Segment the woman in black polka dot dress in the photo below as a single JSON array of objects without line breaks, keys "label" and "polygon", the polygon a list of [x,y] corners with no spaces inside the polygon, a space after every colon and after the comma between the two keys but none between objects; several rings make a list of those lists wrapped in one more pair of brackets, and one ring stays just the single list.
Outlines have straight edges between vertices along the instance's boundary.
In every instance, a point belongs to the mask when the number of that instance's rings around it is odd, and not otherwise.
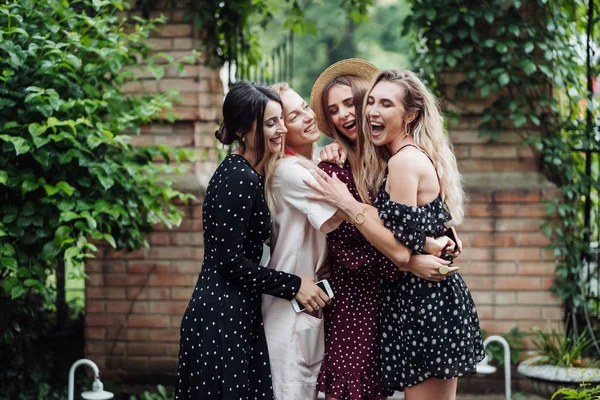
[{"label": "woman in black polka dot dress", "polygon": [[282,152],[282,137],[286,130],[281,119],[282,109],[280,97],[268,89],[254,84],[242,83],[231,89],[224,102],[223,111],[224,122],[216,136],[225,145],[239,139],[240,147],[225,159],[217,169],[208,186],[203,206],[204,246],[205,255],[201,273],[182,320],[177,386],[174,398],[180,400],[235,399],[273,399],[268,353],[261,313],[261,294],[267,294],[291,300],[295,297],[302,303],[326,305],[320,296],[323,292],[312,282],[312,277],[304,278],[259,266],[263,245],[271,231],[271,219],[264,195],[263,176],[265,165],[274,156]]},{"label": "woman in black polka dot dress", "polygon": [[[434,97],[414,74],[408,71],[383,70],[376,76],[368,93],[365,114],[368,123],[365,136],[377,146],[385,147],[391,155],[387,164],[387,170],[371,178],[381,186],[375,202],[381,221],[408,253],[418,254],[423,251],[428,236],[437,237],[443,234],[449,221],[459,224],[463,217],[463,192],[455,157],[449,140],[443,129],[443,120]],[[401,272],[399,280],[384,280],[381,289],[381,340],[380,353],[382,387],[404,391],[406,400],[436,399],[455,400],[458,376],[476,373],[476,365],[484,355],[477,312],[471,296],[462,278],[449,267],[440,263],[438,274],[448,278],[437,282],[425,280],[408,272]],[[362,204],[345,194],[332,202],[367,233],[376,231],[377,218]],[[333,199],[336,192],[343,193],[343,182],[319,172],[318,182],[321,186],[323,195]],[[448,258],[457,254],[452,245],[444,253]],[[370,237],[373,244],[382,240]]]}]

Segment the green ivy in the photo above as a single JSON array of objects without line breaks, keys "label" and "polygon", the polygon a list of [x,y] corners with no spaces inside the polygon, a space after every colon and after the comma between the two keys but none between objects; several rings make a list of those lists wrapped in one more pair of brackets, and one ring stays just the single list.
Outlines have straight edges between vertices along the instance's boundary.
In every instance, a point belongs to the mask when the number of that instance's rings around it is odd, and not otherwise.
[{"label": "green ivy", "polygon": [[[463,73],[465,78],[456,89],[455,98],[464,101],[475,101],[486,104],[479,125],[480,134],[498,138],[502,131],[517,129],[540,156],[545,175],[560,188],[561,197],[547,201],[549,220],[541,227],[551,239],[550,247],[557,259],[555,291],[569,308],[574,307],[581,311],[597,310],[599,306],[590,303],[583,294],[585,290],[580,274],[585,265],[585,258],[591,254],[590,238],[598,237],[598,227],[592,224],[591,230],[586,230],[583,223],[584,202],[589,197],[598,209],[600,182],[597,170],[588,175],[585,170],[583,152],[574,149],[600,151],[598,103],[587,88],[588,77],[600,75],[598,56],[586,61],[586,46],[589,39],[592,50],[598,48],[597,37],[585,35],[589,24],[597,25],[599,0],[485,0],[480,2],[420,0],[414,2],[413,13],[405,23],[406,29],[413,29],[417,45],[415,63],[432,85],[436,86],[441,74],[449,71]],[[590,22],[587,14],[591,6],[595,16]]]},{"label": "green ivy", "polygon": [[145,42],[158,21],[137,20],[131,25],[117,15],[126,5],[120,0],[13,0],[0,4],[0,158],[0,290],[14,300],[31,291],[45,296],[49,305],[55,292],[45,282],[61,262],[77,276],[84,276],[84,261],[95,256],[98,241],[105,241],[115,248],[128,250],[148,245],[145,238],[155,224],[178,225],[182,216],[171,200],[190,197],[171,188],[173,174],[182,172],[177,164],[188,157],[188,153],[161,146],[137,147],[129,144],[129,134],[139,134],[141,124],[151,123],[173,104],[174,93],[133,96],[124,94],[120,87],[134,80],[133,68],[145,60],[159,77],[162,69]]}]

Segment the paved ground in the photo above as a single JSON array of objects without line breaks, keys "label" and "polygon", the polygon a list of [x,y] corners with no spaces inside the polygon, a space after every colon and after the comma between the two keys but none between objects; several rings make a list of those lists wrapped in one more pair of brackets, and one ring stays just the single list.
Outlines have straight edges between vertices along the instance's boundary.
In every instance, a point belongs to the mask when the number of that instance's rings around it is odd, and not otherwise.
[{"label": "paved ground", "polygon": [[[505,396],[501,394],[495,395],[496,394],[491,394],[475,395],[477,394],[461,395],[460,394],[457,396],[457,400],[505,400]],[[519,396],[520,397],[513,396],[514,399],[525,400],[544,400],[543,398],[536,396],[523,394],[523,397]],[[392,397],[388,400],[403,400],[404,396],[401,394],[397,394]],[[320,400],[324,400],[325,398],[323,394],[320,394],[318,398]]]}]

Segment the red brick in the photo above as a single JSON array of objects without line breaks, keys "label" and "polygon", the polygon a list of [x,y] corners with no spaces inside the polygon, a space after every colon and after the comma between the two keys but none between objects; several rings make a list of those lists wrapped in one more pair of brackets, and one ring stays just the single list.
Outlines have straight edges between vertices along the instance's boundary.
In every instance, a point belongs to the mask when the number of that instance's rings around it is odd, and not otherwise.
[{"label": "red brick", "polygon": [[542,289],[548,290],[552,289],[551,288],[554,284],[554,278],[541,278],[541,285]]},{"label": "red brick", "polygon": [[459,145],[455,145],[454,148],[454,153],[456,157],[458,160],[465,159],[469,159],[470,157],[470,150],[471,146]]},{"label": "red brick", "polygon": [[493,171],[498,172],[539,172],[540,168],[536,160],[525,159],[523,160],[504,160],[494,159],[493,162]]},{"label": "red brick", "polygon": [[165,24],[160,27],[154,34],[161,37],[175,37],[179,38],[192,36],[192,25],[188,24]]},{"label": "red brick", "polygon": [[481,326],[489,334],[495,334],[506,333],[516,326],[516,323],[513,321],[509,321],[487,320],[483,320]]},{"label": "red brick", "polygon": [[147,253],[147,249],[143,248],[129,252],[119,251],[115,251],[111,250],[106,252],[106,258],[111,259],[129,259],[127,260],[136,259],[142,259],[146,258]]},{"label": "red brick", "polygon": [[105,275],[105,281],[107,286],[146,286],[148,279],[146,275]]},{"label": "red brick", "polygon": [[195,260],[202,259],[203,253],[202,249],[195,247],[173,246],[167,247],[154,247],[150,249],[149,256],[150,259],[165,260],[169,259],[182,260],[182,259]]},{"label": "red brick", "polygon": [[470,159],[459,159],[458,162],[459,171],[463,172],[490,172],[494,171],[494,160]]},{"label": "red brick", "polygon": [[149,367],[153,364],[151,363],[149,357],[143,356],[126,356],[128,357],[123,357],[120,361],[119,365],[121,369],[128,370],[134,370],[147,371]]},{"label": "red brick", "polygon": [[496,224],[497,231],[504,232],[537,232],[540,230],[540,226],[545,222],[545,220],[537,219],[499,219]]},{"label": "red brick", "polygon": [[473,290],[473,288],[469,288],[474,301],[476,305],[483,304],[493,304],[493,299],[492,301],[493,295],[488,291],[481,291]]},{"label": "red brick", "polygon": [[149,341],[151,337],[151,333],[155,330],[153,329],[130,328],[127,331],[127,340],[130,341],[138,341],[136,342],[145,341]]},{"label": "red brick", "polygon": [[494,250],[490,248],[480,248],[472,247],[470,248],[464,248],[462,253],[461,258],[463,257],[468,260],[487,261],[494,259]]},{"label": "red brick", "polygon": [[492,319],[494,315],[494,307],[490,305],[476,305],[477,311],[477,313],[480,319]]},{"label": "red brick", "polygon": [[526,320],[539,319],[541,315],[539,306],[532,306],[528,307],[518,306],[496,306],[494,310],[494,318],[501,320]]},{"label": "red brick", "polygon": [[473,234],[471,239],[468,245],[475,247],[503,247],[514,246],[517,242],[514,234]]},{"label": "red brick", "polygon": [[517,304],[517,296],[518,292],[496,292],[493,294],[494,300],[494,304],[499,305],[506,305]]},{"label": "red brick", "polygon": [[518,149],[518,157],[521,159],[525,159],[529,158],[532,159],[537,157],[537,156],[530,146],[519,146]]},{"label": "red brick", "polygon": [[146,274],[154,272],[158,272],[162,269],[167,268],[171,265],[170,261],[157,262],[149,260],[147,261],[132,261],[128,263],[127,270],[127,274]]},{"label": "red brick", "polygon": [[520,206],[518,212],[518,216],[522,217],[545,218],[547,217],[546,209],[546,205],[542,204],[529,204],[525,206]]},{"label": "red brick", "polygon": [[180,333],[178,329],[154,329],[148,331],[150,334],[150,338],[149,340],[153,341],[170,342],[174,342],[179,343],[180,339]]},{"label": "red brick", "polygon": [[560,304],[560,301],[556,295],[548,291],[521,291],[517,293],[517,301],[521,304],[527,304],[550,305],[556,305]]},{"label": "red brick", "polygon": [[535,277],[496,277],[494,280],[494,288],[498,290],[535,290],[541,288],[541,282],[539,278]]},{"label": "red brick", "polygon": [[112,327],[106,329],[106,339],[109,340],[115,341],[122,342],[127,340],[127,331],[125,328],[124,324],[123,324]]},{"label": "red brick", "polygon": [[171,291],[171,298],[175,300],[189,300],[191,297],[194,288],[193,287],[189,287],[187,288],[172,288]]},{"label": "red brick", "polygon": [[129,315],[128,322],[128,327],[153,328],[165,328],[170,326],[170,321],[169,316],[165,315],[158,315],[160,316],[152,315]]},{"label": "red brick", "polygon": [[88,274],[88,280],[86,281],[86,285],[90,287],[104,286],[104,278],[102,274],[96,273],[92,273]]},{"label": "red brick", "polygon": [[517,208],[513,205],[500,204],[492,203],[486,204],[475,204],[469,207],[467,215],[470,217],[512,217],[517,216]]},{"label": "red brick", "polygon": [[544,319],[558,321],[562,321],[562,320],[564,316],[564,311],[562,307],[542,307],[542,318]]},{"label": "red brick", "polygon": [[150,300],[166,300],[170,298],[170,288],[158,288],[138,287],[133,288],[127,288],[127,299]]},{"label": "red brick", "polygon": [[164,301],[160,302],[150,302],[150,314],[171,314],[182,315],[184,312],[188,304],[188,301]]},{"label": "red brick", "polygon": [[173,260],[169,265],[165,265],[157,266],[155,272],[158,274],[179,274],[194,275],[195,278],[200,271],[201,267],[201,260],[191,261],[185,261]]},{"label": "red brick", "polygon": [[190,287],[195,284],[196,276],[184,275],[151,275],[149,282],[149,286],[168,286],[166,287],[181,286]]},{"label": "red brick", "polygon": [[150,344],[143,343],[139,343],[131,342],[126,345],[127,356],[162,356],[168,354],[167,348],[167,344],[148,343]]},{"label": "red brick", "polygon": [[485,145],[475,145],[471,146],[471,157],[475,158],[496,159],[517,159],[517,148],[513,145],[493,145],[487,144]]},{"label": "red brick", "polygon": [[163,357],[153,356],[148,369],[162,373],[165,371],[176,371],[177,369],[178,357]]},{"label": "red brick", "polygon": [[118,315],[114,314],[110,315],[104,314],[87,314],[86,317],[86,326],[91,327],[106,327],[117,326],[122,325],[125,321],[125,315]]},{"label": "red brick", "polygon": [[[170,238],[172,245],[191,246],[199,246],[203,244],[203,233],[188,232],[190,233],[173,233]],[[194,208],[197,210],[202,210],[199,208]]]},{"label": "red brick", "polygon": [[517,235],[517,244],[520,246],[531,246],[544,247],[549,244],[549,239],[542,233],[521,233]]},{"label": "red brick", "polygon": [[147,238],[150,245],[168,245],[170,241],[170,234],[168,233],[158,232],[160,233],[154,233],[150,234]]},{"label": "red brick", "polygon": [[464,279],[467,285],[470,290],[492,290],[492,279],[488,277],[468,276],[463,276]]},{"label": "red brick", "polygon": [[126,293],[124,288],[92,288],[86,287],[86,299],[126,299]]},{"label": "red brick", "polygon": [[540,248],[516,247],[504,247],[506,248],[499,249],[496,253],[496,260],[540,260]]},{"label": "red brick", "polygon": [[171,50],[173,47],[173,39],[161,38],[151,38],[146,41],[146,43],[147,43],[156,50]]},{"label": "red brick", "polygon": [[104,303],[100,302],[89,302],[89,300],[86,304],[86,312],[89,313],[101,313],[105,312]]},{"label": "red brick", "polygon": [[180,348],[180,347],[179,343],[166,343],[165,346],[167,350],[167,353],[172,356],[178,356]]},{"label": "red brick", "polygon": [[527,188],[526,190],[514,191],[507,191],[503,192],[499,191],[493,193],[493,201],[503,203],[538,203],[540,200],[540,191],[536,189],[528,190]]},{"label": "red brick", "polygon": [[85,337],[88,339],[98,339],[103,340],[107,337],[105,335],[107,331],[103,328],[93,327],[86,327],[85,332]]},{"label": "red brick", "polygon": [[519,274],[523,275],[552,276],[554,274],[555,264],[551,262],[545,262],[539,261],[541,262],[519,262]]},{"label": "red brick", "polygon": [[191,38],[175,38],[173,41],[173,48],[179,50],[191,50],[193,47],[193,39]]},{"label": "red brick", "polygon": [[495,229],[493,228],[494,220],[490,218],[466,218],[463,224],[460,228],[461,231],[466,232],[491,232]]}]

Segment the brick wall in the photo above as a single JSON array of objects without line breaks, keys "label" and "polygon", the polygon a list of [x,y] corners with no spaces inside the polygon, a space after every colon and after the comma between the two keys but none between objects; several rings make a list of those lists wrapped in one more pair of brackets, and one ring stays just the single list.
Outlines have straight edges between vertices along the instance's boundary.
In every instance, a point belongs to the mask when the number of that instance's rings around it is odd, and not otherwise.
[{"label": "brick wall", "polygon": [[[556,191],[539,173],[538,161],[529,148],[521,145],[521,131],[506,130],[496,142],[478,136],[477,125],[485,100],[453,101],[454,86],[464,77],[459,74],[445,74],[442,88],[446,94],[447,107],[463,116],[458,123],[451,124],[450,131],[469,197],[466,222],[458,231],[466,249],[457,263],[478,305],[482,326],[489,333],[504,333],[516,326],[527,332],[533,325],[545,325],[547,320],[559,321],[563,313],[559,302],[548,290],[552,283],[554,257],[544,248],[548,241],[538,229],[545,216],[542,198],[556,195]],[[98,363],[103,375],[118,380],[122,392],[125,383],[172,384],[177,365],[180,320],[200,270],[203,254],[201,203],[197,201],[180,207],[186,212],[182,225],[172,231],[160,227],[149,238],[150,248],[127,254],[101,249],[97,260],[88,261],[86,347],[86,355]],[[140,144],[165,144],[196,149],[202,157],[192,166],[191,173],[178,181],[178,188],[197,194],[201,198],[202,191],[217,162],[214,134],[222,100],[222,89],[217,70],[200,65],[186,66],[187,76],[182,78],[173,70],[168,70],[165,80],[157,83],[143,70],[137,72],[144,82],[124,88],[130,92],[161,91],[173,86],[182,92],[182,103],[176,107],[181,118],[174,124],[157,124],[145,127],[134,142]],[[169,22],[150,40],[163,51],[176,55],[183,55],[193,48],[202,48],[189,23],[183,22],[184,9],[166,10]]]},{"label": "brick wall", "polygon": [[454,87],[465,78],[462,74],[450,73],[444,75],[442,88],[448,109],[460,114],[461,118],[450,126],[450,135],[455,146],[459,167],[463,175],[468,196],[468,204],[465,222],[459,229],[466,250],[457,262],[477,304],[483,328],[489,333],[504,333],[515,327],[527,332],[535,325],[543,327],[550,321],[560,321],[563,312],[559,299],[548,290],[552,286],[555,259],[551,251],[544,249],[548,242],[540,228],[546,216],[543,200],[557,195],[557,189],[539,173],[539,160],[529,147],[522,144],[524,135],[531,126],[519,130],[510,128],[510,121],[506,122],[507,129],[495,141],[488,137],[480,137],[478,133],[479,116],[490,99],[454,100]]}]

